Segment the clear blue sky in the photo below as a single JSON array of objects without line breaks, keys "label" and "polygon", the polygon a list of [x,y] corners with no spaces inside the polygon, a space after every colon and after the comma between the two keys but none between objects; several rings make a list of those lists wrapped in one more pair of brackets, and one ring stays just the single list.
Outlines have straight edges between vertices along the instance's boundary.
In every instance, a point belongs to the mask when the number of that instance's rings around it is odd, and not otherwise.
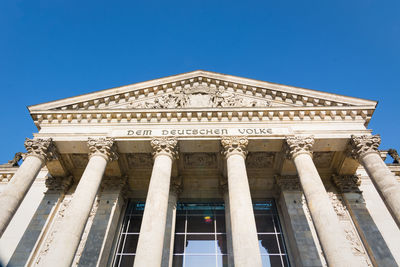
[{"label": "clear blue sky", "polygon": [[0,5],[0,82],[1,94],[0,117],[0,163],[6,162],[18,151],[24,151],[23,141],[37,131],[30,117],[26,106],[165,76],[201,69],[380,101],[369,127],[383,137],[382,149],[393,147],[399,149],[400,119],[400,84],[400,1],[373,1],[369,0],[335,1],[128,1],[23,0],[1,0]]}]

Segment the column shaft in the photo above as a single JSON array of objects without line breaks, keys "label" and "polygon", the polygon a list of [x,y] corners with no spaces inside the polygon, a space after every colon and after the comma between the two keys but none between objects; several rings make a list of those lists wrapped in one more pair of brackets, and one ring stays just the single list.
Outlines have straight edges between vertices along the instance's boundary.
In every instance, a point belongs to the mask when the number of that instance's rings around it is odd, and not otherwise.
[{"label": "column shaft", "polygon": [[177,197],[177,193],[172,189],[171,188],[168,203],[168,207],[166,223],[165,232],[163,251],[162,262],[162,267],[167,267],[172,266],[173,254],[174,241],[175,233],[176,211]]},{"label": "column shaft", "polygon": [[344,230],[341,228],[340,223],[329,199],[323,184],[315,166],[309,153],[299,153],[293,159],[297,170],[304,193],[307,200],[310,212],[322,247],[329,266],[333,267],[354,266],[353,256],[347,240],[346,241]]},{"label": "column shaft", "polygon": [[233,267],[234,265],[233,249],[232,238],[232,233],[231,224],[230,213],[229,194],[228,190],[227,189],[224,193],[225,214],[225,216],[226,234],[227,248],[228,267]]},{"label": "column shaft", "polygon": [[396,223],[400,228],[400,183],[397,182],[396,178],[392,172],[388,168],[378,153],[369,153],[360,157],[360,161],[363,166],[380,194],[382,198],[388,207]]},{"label": "column shaft", "polygon": [[232,232],[232,236],[235,266],[242,267],[249,267],[247,266],[257,267],[262,265],[255,221],[247,175],[244,157],[239,154],[232,154],[227,156],[228,187],[229,189],[229,198]]},{"label": "column shaft", "polygon": [[164,154],[157,154],[155,157],[151,178],[142,221],[134,265],[136,267],[157,267],[161,266],[166,221],[168,205],[168,201],[172,164],[173,161],[171,156]]},{"label": "column shaft", "polygon": [[0,238],[20,205],[25,196],[39,172],[42,167],[44,160],[39,157],[35,156],[30,156],[28,155],[22,164],[12,178],[3,192],[0,193]]},{"label": "column shaft", "polygon": [[91,157],[76,189],[70,204],[67,209],[63,221],[61,222],[62,226],[60,227],[61,231],[56,234],[54,243],[47,256],[44,260],[43,266],[48,267],[58,266],[59,267],[70,267],[74,258],[76,250],[78,246],[88,217],[94,201],[104,173],[107,163],[106,157],[96,154]]}]

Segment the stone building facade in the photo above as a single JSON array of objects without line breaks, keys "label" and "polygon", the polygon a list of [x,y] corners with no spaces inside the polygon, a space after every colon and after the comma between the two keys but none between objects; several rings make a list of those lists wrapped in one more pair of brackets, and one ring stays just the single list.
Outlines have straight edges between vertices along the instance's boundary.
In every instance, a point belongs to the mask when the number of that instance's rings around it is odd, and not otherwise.
[{"label": "stone building facade", "polygon": [[[33,138],[25,141],[26,153],[16,155],[14,160],[0,166],[0,258],[5,266],[133,266],[137,267],[192,266],[398,266],[400,262],[400,204],[399,163],[384,164],[387,152],[378,150],[381,138],[366,128],[378,102],[204,71],[196,71],[55,101],[28,107],[38,131]],[[24,162],[17,166],[21,156]],[[396,159],[395,151],[389,153]]]}]

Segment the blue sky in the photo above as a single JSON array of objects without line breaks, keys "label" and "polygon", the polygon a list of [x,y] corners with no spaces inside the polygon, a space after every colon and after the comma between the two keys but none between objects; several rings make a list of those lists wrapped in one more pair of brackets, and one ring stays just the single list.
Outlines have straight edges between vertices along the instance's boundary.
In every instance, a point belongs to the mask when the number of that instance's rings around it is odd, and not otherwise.
[{"label": "blue sky", "polygon": [[57,0],[35,1],[1,0],[0,5],[0,84],[1,91],[0,123],[0,163],[6,162],[18,151],[24,151],[23,141],[37,131],[30,117],[26,106],[128,84],[199,69],[212,71],[380,101],[369,127],[382,136],[382,149],[399,148],[400,118],[399,108],[400,46],[400,1],[373,1],[369,0],[335,1],[93,1]]}]

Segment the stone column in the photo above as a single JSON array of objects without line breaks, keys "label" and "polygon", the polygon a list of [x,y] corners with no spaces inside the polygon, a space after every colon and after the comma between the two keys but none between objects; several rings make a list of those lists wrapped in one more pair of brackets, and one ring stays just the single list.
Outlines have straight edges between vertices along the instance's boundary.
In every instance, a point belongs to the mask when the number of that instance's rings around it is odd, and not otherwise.
[{"label": "stone column", "polygon": [[61,231],[55,234],[54,241],[50,249],[48,254],[45,258],[42,266],[49,267],[57,266],[60,267],[70,267],[75,255],[76,250],[78,246],[90,212],[108,162],[117,159],[116,148],[114,142],[111,138],[105,138],[93,139],[89,138],[88,142],[89,152],[89,162],[77,186],[72,199],[63,219],[60,227]]},{"label": "stone column", "polygon": [[359,186],[361,183],[361,179],[356,175],[341,175],[343,176],[333,175],[332,179],[338,190],[342,194],[344,202],[358,232],[369,256],[374,266],[398,266],[385,241],[370,214],[366,206],[366,204],[361,191],[360,191]]},{"label": "stone column", "polygon": [[40,170],[47,160],[51,160],[57,158],[57,152],[51,138],[47,139],[29,139],[27,138],[24,144],[27,151],[27,155],[22,164],[12,178],[3,192],[0,193],[0,238],[5,230],[21,203],[36,177]]},{"label": "stone column", "polygon": [[400,228],[400,183],[398,183],[393,173],[389,169],[381,158],[378,150],[381,140],[380,135],[368,136],[367,135],[361,136],[353,136],[351,138],[352,153],[353,158],[358,159],[363,166],[392,215],[396,223]]},{"label": "stone column", "polygon": [[228,259],[227,266],[230,267],[234,267],[233,245],[232,240],[232,232],[230,214],[229,195],[227,179],[225,178],[220,181],[220,189],[223,195],[224,202],[225,208],[225,220],[226,232],[227,252],[227,261]]},{"label": "stone column", "polygon": [[176,216],[176,208],[178,197],[182,190],[181,178],[172,179],[174,180],[171,185],[169,194],[168,207],[166,223],[163,249],[162,262],[161,267],[168,267],[172,266],[173,255],[174,241],[175,234]]},{"label": "stone column", "polygon": [[235,266],[242,267],[248,266],[257,267],[262,266],[254,214],[250,191],[245,164],[245,160],[247,153],[246,149],[248,142],[247,137],[223,137],[221,141],[224,150],[223,153],[226,158],[227,166],[230,212],[234,258]]},{"label": "stone column", "polygon": [[145,206],[140,232],[136,253],[134,264],[135,267],[161,267],[165,230],[168,206],[168,201],[173,160],[177,155],[176,149],[177,141],[175,138],[167,137],[161,138],[153,138],[151,144],[153,151],[154,163],[147,196]]},{"label": "stone column", "polygon": [[292,258],[295,260],[296,266],[323,266],[307,219],[303,206],[303,194],[298,176],[275,176],[276,181],[281,191],[279,202],[283,212],[285,225],[287,226],[289,243],[293,256]]},{"label": "stone column", "polygon": [[345,237],[344,229],[340,225],[338,218],[333,208],[321,179],[313,162],[311,149],[314,143],[314,137],[301,137],[287,137],[286,141],[288,148],[288,156],[294,161],[308,205],[325,257],[329,266],[333,267],[352,266],[356,266],[353,257],[350,246]]}]

